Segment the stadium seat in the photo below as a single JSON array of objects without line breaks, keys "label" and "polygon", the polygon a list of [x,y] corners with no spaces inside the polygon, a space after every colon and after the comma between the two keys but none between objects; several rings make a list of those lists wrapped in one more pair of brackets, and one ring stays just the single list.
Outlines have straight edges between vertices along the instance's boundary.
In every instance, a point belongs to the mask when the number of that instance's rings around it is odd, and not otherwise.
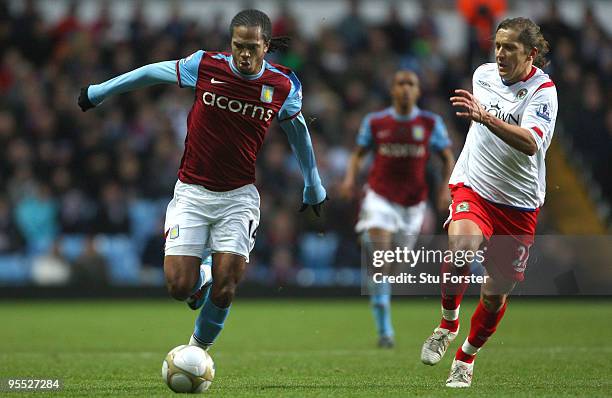
[{"label": "stadium seat", "polygon": [[24,285],[29,281],[31,264],[25,256],[17,255],[0,255],[0,285]]},{"label": "stadium seat", "polygon": [[60,251],[64,258],[70,262],[74,262],[83,252],[85,243],[85,236],[80,234],[70,234],[62,236],[60,243]]},{"label": "stadium seat", "polygon": [[300,252],[300,261],[303,266],[307,268],[320,269],[324,269],[332,267],[339,244],[339,236],[335,233],[328,233],[323,236],[315,233],[306,233],[299,242]]},{"label": "stadium seat", "polygon": [[129,209],[132,235],[133,241],[135,248],[140,255],[148,238],[155,233],[163,233],[159,229],[160,221],[164,211],[164,207],[161,207],[158,201],[144,200],[136,200],[131,204]]},{"label": "stadium seat", "polygon": [[124,235],[119,235],[115,236],[109,235],[98,235],[95,239],[96,249],[108,260],[109,271],[111,282],[118,285],[136,285],[140,284],[140,263],[133,243],[129,237]]},{"label": "stadium seat", "polygon": [[27,247],[27,256],[33,257],[46,254],[50,251],[53,244],[53,237],[41,237],[34,240],[29,241]]}]

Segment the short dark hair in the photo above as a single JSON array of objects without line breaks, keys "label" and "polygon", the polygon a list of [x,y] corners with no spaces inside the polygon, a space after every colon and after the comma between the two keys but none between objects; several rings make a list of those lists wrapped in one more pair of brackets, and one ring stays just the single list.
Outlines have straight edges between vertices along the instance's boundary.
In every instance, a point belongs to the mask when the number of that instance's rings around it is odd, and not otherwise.
[{"label": "short dark hair", "polygon": [[240,12],[233,17],[230,24],[230,38],[233,34],[234,28],[239,26],[256,27],[260,27],[262,36],[268,47],[268,52],[275,52],[275,51],[288,48],[290,38],[286,36],[276,37],[272,37],[272,25],[269,17],[264,12],[254,9],[247,9]]},{"label": "short dark hair", "polygon": [[497,27],[496,32],[502,29],[511,29],[517,31],[519,34],[518,40],[528,49],[536,48],[539,51],[534,61],[534,65],[540,68],[543,68],[547,66],[549,62],[545,55],[551,50],[549,44],[541,32],[540,27],[528,18],[520,17],[515,18],[508,18],[502,21]]}]

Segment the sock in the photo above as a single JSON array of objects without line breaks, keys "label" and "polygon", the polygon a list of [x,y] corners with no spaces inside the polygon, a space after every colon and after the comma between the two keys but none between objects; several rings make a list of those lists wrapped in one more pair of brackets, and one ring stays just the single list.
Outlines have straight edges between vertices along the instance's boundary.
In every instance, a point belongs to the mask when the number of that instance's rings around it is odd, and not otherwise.
[{"label": "sock", "polygon": [[442,311],[442,318],[439,327],[442,328],[447,329],[452,332],[456,332],[459,327],[459,316],[460,304],[454,309],[446,309],[443,305],[441,309]]},{"label": "sock", "polygon": [[389,284],[376,284],[371,287],[372,294],[371,292],[370,300],[371,304],[377,331],[379,336],[393,336],[394,334],[391,321],[390,300],[391,296],[391,288]]},{"label": "sock", "polygon": [[470,332],[463,345],[457,351],[455,359],[469,363],[473,362],[476,354],[489,338],[495,331],[504,314],[507,307],[507,302],[505,302],[501,309],[495,313],[490,312],[486,309],[481,300],[472,316]]},{"label": "sock", "polygon": [[194,335],[199,342],[209,345],[213,343],[220,333],[224,326],[224,323],[229,313],[231,306],[226,308],[220,308],[215,305],[209,296],[208,296],[195,323]]},{"label": "sock", "polygon": [[[442,318],[439,327],[447,329],[453,332],[457,332],[459,325],[459,308],[464,294],[467,287],[467,283],[458,283],[444,282],[444,279],[441,279],[442,305]],[[451,263],[443,262],[441,269],[441,274],[447,274],[462,276],[468,275],[470,271],[469,265],[459,268],[454,267]]]}]

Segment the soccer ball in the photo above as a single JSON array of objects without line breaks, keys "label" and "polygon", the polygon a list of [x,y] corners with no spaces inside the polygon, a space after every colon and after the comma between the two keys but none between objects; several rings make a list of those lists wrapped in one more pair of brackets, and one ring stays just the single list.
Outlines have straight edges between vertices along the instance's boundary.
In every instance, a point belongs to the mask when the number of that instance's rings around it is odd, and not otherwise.
[{"label": "soccer ball", "polygon": [[210,355],[205,351],[199,347],[187,345],[181,345],[171,350],[167,355],[162,366],[162,377],[170,389],[178,393],[200,393],[206,391],[210,386],[215,374],[215,368],[214,363]]}]

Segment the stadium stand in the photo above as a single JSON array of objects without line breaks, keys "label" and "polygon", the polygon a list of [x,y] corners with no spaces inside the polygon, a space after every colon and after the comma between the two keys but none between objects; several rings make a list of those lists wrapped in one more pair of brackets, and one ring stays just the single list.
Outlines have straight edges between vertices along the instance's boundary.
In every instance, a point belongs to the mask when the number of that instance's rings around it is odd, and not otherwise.
[{"label": "stadium stand", "polygon": [[[152,24],[146,19],[143,2],[134,2],[128,18],[117,18],[105,1],[100,3],[96,18],[83,19],[77,2],[71,2],[64,15],[49,22],[40,11],[40,3],[30,0],[19,2],[0,1],[0,181],[0,284],[25,284],[32,280],[31,269],[38,259],[54,251],[71,265],[85,253],[88,240],[108,265],[108,275],[112,284],[133,285],[143,283],[143,268],[161,268],[163,240],[160,225],[175,182],[185,134],[185,121],[193,95],[176,87],[156,87],[109,99],[98,111],[82,114],[76,104],[79,89],[86,81],[100,81],[147,63],[184,57],[198,49],[226,49],[228,41],[222,14],[215,24],[201,24],[172,5],[163,24]],[[302,180],[283,133],[275,124],[267,137],[258,162],[258,185],[262,199],[262,217],[249,278],[262,283],[358,284],[359,251],[352,230],[357,208],[333,199],[362,116],[386,104],[388,75],[399,65],[417,69],[423,85],[422,106],[443,115],[457,151],[461,148],[467,126],[454,116],[446,98],[454,87],[468,87],[473,67],[489,55],[487,47],[474,54],[449,55],[442,51],[443,31],[433,13],[443,11],[459,15],[457,10],[423,1],[414,20],[402,19],[392,3],[382,21],[364,17],[357,1],[351,1],[336,23],[322,24],[315,34],[306,35],[290,4],[283,6],[274,19],[274,35],[292,35],[291,49],[268,59],[294,68],[304,86],[304,112],[310,124],[322,178],[330,188],[328,215],[320,220],[297,217]],[[584,183],[561,191],[568,196],[582,195],[582,205],[601,233],[610,223],[612,130],[612,40],[599,14],[587,5],[578,28],[566,22],[554,4],[539,22],[552,45],[550,72],[559,92],[560,111],[556,150],[562,165],[548,170],[554,181],[571,184],[571,177],[557,177],[556,169],[567,170]],[[562,220],[566,205],[544,207],[542,218],[542,232],[574,231]],[[428,214],[430,233],[440,230],[432,209]],[[572,207],[572,214],[580,218],[582,207]],[[549,189],[550,201],[555,202],[556,190]],[[327,238],[320,238],[319,231],[328,231]]]}]

